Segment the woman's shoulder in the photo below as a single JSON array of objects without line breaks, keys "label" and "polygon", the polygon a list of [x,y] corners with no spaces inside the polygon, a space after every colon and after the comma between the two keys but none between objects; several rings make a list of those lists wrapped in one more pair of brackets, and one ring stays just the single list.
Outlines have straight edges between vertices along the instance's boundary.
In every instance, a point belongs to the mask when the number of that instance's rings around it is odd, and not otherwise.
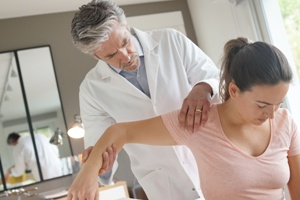
[{"label": "woman's shoulder", "polygon": [[279,108],[275,113],[274,117],[276,120],[289,119],[293,120],[293,117],[290,112],[287,108]]},{"label": "woman's shoulder", "polygon": [[280,126],[284,125],[284,127],[289,127],[293,129],[296,129],[297,125],[294,118],[291,113],[287,108],[280,108],[275,112],[273,120],[275,126]]}]

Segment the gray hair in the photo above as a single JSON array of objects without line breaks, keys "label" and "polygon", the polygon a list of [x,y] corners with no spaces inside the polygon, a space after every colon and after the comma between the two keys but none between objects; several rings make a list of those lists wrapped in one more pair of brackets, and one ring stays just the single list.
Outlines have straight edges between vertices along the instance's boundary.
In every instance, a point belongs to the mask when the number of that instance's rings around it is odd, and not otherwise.
[{"label": "gray hair", "polygon": [[122,25],[126,26],[127,24],[126,18],[123,10],[110,0],[93,0],[89,3],[81,6],[75,14],[71,24],[71,33],[73,40],[74,46],[84,53],[94,55],[96,49],[102,46],[100,45],[107,40],[110,34],[118,23]]}]

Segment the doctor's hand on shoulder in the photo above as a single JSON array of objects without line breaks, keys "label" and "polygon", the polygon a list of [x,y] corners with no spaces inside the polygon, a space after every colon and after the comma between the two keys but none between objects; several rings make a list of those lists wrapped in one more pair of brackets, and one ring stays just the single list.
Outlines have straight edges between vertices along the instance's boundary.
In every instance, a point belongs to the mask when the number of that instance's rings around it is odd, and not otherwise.
[{"label": "doctor's hand on shoulder", "polygon": [[188,131],[193,132],[198,129],[201,125],[204,125],[208,118],[208,112],[210,108],[212,93],[212,89],[210,85],[206,83],[202,82],[194,86],[190,93],[188,95],[184,100],[178,118],[181,127],[185,127]]}]

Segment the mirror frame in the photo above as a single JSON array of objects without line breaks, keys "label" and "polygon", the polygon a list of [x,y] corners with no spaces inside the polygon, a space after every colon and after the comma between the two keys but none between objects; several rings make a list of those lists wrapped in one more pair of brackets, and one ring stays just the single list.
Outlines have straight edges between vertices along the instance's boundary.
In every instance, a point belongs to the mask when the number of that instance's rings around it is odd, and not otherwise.
[{"label": "mirror frame", "polygon": [[[64,109],[62,103],[60,91],[57,79],[57,76],[53,59],[53,57],[50,45],[43,45],[41,46],[37,46],[26,48],[17,49],[8,51],[0,52],[0,54],[7,53],[13,53],[15,60],[18,73],[18,76],[20,84],[25,111],[28,126],[30,135],[32,140],[34,151],[37,163],[38,170],[40,178],[40,180],[33,183],[27,184],[26,185],[26,186],[30,185],[39,184],[38,183],[63,177],[72,175],[72,173],[49,179],[44,180],[42,173],[40,162],[40,158],[39,158],[35,140],[34,135],[33,121],[30,112],[29,104],[27,95],[26,94],[25,84],[23,79],[21,65],[18,53],[20,51],[35,49],[48,47],[51,60],[51,64],[53,68],[54,77],[58,95],[58,97],[60,104],[60,108],[62,113],[62,117],[64,125],[65,130],[68,131],[67,126]],[[1,179],[3,186],[3,190],[0,190],[0,192],[16,188],[22,187],[24,186],[20,186],[8,188],[4,177],[5,172],[3,171],[3,167],[1,157],[0,155],[0,171]],[[74,155],[72,147],[70,138],[68,134],[64,133],[65,138],[67,138],[69,146],[70,152],[70,157],[73,157]]]}]

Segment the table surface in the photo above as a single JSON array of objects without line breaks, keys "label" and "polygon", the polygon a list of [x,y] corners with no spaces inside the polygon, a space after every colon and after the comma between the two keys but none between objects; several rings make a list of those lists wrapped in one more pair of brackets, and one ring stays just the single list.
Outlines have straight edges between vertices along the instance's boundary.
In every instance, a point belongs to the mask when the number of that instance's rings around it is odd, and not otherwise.
[{"label": "table surface", "polygon": [[[112,185],[104,186],[99,187],[99,190],[100,196],[99,200],[101,200],[101,192],[105,199],[106,199],[110,198],[109,194],[114,194],[114,195],[119,192],[123,193],[121,194],[117,197],[114,199],[123,200],[137,200],[139,199],[134,199],[129,197],[129,195],[127,185],[125,181],[119,181]],[[55,198],[57,200],[66,200],[67,198],[67,191],[65,190],[60,192],[60,194],[58,193],[56,197],[58,198],[53,197],[51,198]],[[110,200],[114,200],[113,196]],[[49,199],[51,199],[50,197]],[[123,197],[120,197],[121,196]]]}]

